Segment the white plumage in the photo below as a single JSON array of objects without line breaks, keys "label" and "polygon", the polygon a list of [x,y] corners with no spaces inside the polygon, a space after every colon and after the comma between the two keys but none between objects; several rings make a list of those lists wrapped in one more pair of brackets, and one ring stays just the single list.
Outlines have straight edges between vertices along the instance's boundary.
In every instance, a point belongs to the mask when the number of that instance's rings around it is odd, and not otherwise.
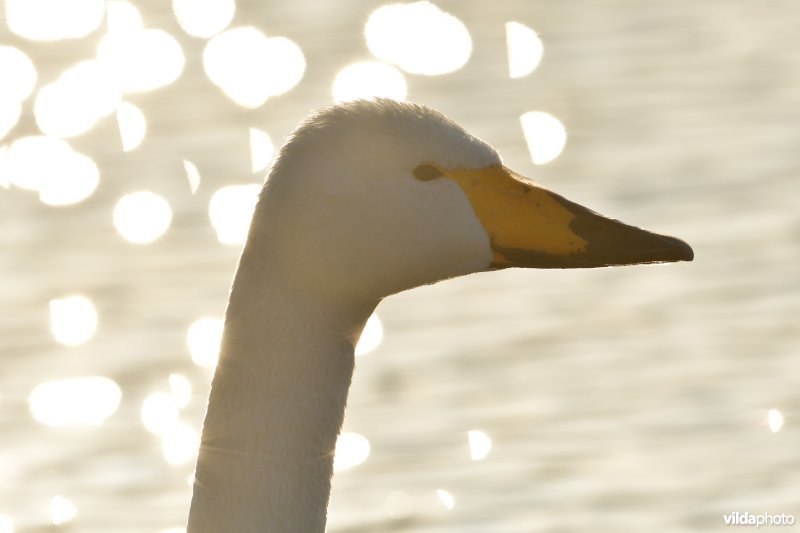
[{"label": "white plumage", "polygon": [[582,267],[691,259],[691,250],[684,242],[643,231],[597,215],[518,177],[503,167],[496,151],[439,113],[411,103],[358,101],[322,110],[301,124],[278,155],[259,200],[230,295],[219,363],[214,377],[198,462],[188,533],[323,533],[325,525],[334,447],[340,429],[353,367],[353,350],[363,325],[381,299],[396,292],[460,275],[511,266]]}]

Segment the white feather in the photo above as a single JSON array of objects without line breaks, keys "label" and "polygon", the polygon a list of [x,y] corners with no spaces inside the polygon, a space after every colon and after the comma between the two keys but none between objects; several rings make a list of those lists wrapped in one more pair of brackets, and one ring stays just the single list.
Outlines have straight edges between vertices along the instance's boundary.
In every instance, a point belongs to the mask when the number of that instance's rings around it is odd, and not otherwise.
[{"label": "white feather", "polygon": [[323,110],[302,123],[278,154],[258,203],[230,296],[219,364],[215,375],[204,428],[188,529],[189,533],[226,532],[320,533],[324,532],[334,444],[340,428],[353,366],[353,347],[366,320],[382,298],[399,291],[488,268],[493,258],[489,239],[462,189],[451,180],[419,181],[412,171],[425,162],[447,168],[478,169],[501,163],[497,152],[439,113],[418,105],[379,100],[352,102]]}]

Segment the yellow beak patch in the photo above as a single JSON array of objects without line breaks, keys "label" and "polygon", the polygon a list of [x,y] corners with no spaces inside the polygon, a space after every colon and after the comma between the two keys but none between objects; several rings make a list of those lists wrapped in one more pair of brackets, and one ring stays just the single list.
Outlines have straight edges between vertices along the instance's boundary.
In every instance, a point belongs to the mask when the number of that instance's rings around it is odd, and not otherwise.
[{"label": "yellow beak patch", "polygon": [[497,165],[475,172],[460,170],[446,172],[447,177],[457,182],[467,195],[477,215],[489,235],[493,247],[495,265],[511,263],[503,253],[503,249],[525,249],[558,256],[576,254],[586,250],[587,242],[570,228],[570,223],[577,217],[553,197],[551,193],[504,167]]},{"label": "yellow beak patch", "polygon": [[422,165],[413,172],[417,179],[425,181],[441,178],[451,179],[458,184],[468,197],[476,215],[488,234],[493,251],[493,268],[515,267],[560,268],[592,267],[687,260],[693,260],[693,250],[681,240],[649,232],[600,215],[539,186],[501,165],[497,165],[478,170],[443,170],[431,165]]}]

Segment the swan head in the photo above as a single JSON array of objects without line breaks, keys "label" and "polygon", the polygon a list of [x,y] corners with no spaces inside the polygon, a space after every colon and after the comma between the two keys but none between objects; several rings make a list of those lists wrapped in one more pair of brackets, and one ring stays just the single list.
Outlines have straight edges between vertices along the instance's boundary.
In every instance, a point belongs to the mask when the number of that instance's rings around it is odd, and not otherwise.
[{"label": "swan head", "polygon": [[656,234],[602,216],[541,187],[506,168],[495,150],[443,115],[424,106],[379,99],[375,101],[357,101],[326,108],[308,118],[296,129],[276,158],[256,209],[245,253],[257,253],[278,269],[294,290],[337,298],[350,297],[374,300],[409,288],[475,272],[512,267],[559,268],[591,267],[692,260],[693,250],[681,240]]}]

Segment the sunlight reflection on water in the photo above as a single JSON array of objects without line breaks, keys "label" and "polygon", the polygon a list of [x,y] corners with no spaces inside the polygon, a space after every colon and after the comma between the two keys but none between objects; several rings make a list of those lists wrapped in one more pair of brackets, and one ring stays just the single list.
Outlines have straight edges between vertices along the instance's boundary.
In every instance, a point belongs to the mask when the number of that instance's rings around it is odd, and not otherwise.
[{"label": "sunlight reflection on water", "polygon": [[254,128],[249,128],[249,134],[251,161],[251,171],[254,173],[266,169],[272,160],[274,152],[274,146],[268,134],[262,130]]},{"label": "sunlight reflection on water", "polygon": [[107,69],[114,74],[124,92],[139,92],[148,91],[171,84],[182,73],[185,61],[182,50],[176,40],[164,31],[155,29],[144,29],[139,32],[128,34],[111,34],[101,41],[98,50],[98,59],[103,62]]},{"label": "sunlight reflection on water", "polygon": [[116,116],[120,133],[123,151],[128,152],[137,148],[143,142],[147,128],[147,121],[142,111],[136,106],[127,102],[121,102],[117,108]]},{"label": "sunlight reflection on water", "polygon": [[405,79],[402,73],[394,67],[385,63],[377,61],[364,61],[347,65],[337,74],[332,87],[332,94],[336,102],[344,102],[362,98],[368,98],[383,97],[401,101],[406,99],[407,87]]},{"label": "sunlight reflection on water", "polygon": [[8,147],[4,145],[0,147],[0,187],[5,189],[9,189],[11,185],[9,172],[8,167]]},{"label": "sunlight reflection on water", "polygon": [[388,516],[393,519],[402,519],[408,517],[413,511],[413,501],[410,495],[403,491],[396,490],[389,493],[384,502],[384,509],[387,515]]},{"label": "sunlight reflection on water", "polygon": [[182,161],[186,175],[186,177],[190,187],[190,191],[193,196],[197,191],[200,185],[201,178],[198,170],[195,164],[188,160],[185,159]]},{"label": "sunlight reflection on water", "polygon": [[213,36],[226,28],[233,18],[236,7],[234,0],[173,0],[172,5],[178,23],[186,33],[195,37],[206,38]]},{"label": "sunlight reflection on water", "polygon": [[231,100],[244,107],[253,108],[261,106],[269,97],[285,93],[299,83],[305,71],[305,58],[299,46],[285,37],[267,37],[259,30],[253,27],[241,27],[228,30],[215,36],[207,43],[203,55],[203,65],[208,78],[224,92]]},{"label": "sunlight reflection on water", "polygon": [[[102,334],[81,348],[63,348],[46,335],[27,335],[13,320],[3,331],[13,331],[6,353],[38,356],[36,368],[83,366],[90,356],[101,366],[89,373],[109,374],[123,389],[129,404],[121,403],[122,392],[116,382],[100,376],[24,384],[19,401],[23,419],[44,435],[86,434],[84,455],[55,437],[44,460],[36,455],[43,438],[27,451],[15,451],[14,442],[37,439],[15,424],[13,371],[2,385],[10,454],[20,454],[20,478],[43,501],[34,511],[6,503],[21,498],[11,480],[1,503],[0,533],[74,520],[78,508],[67,498],[51,496],[64,489],[82,508],[77,522],[66,528],[105,532],[103,512],[138,528],[139,520],[151,520],[142,531],[180,524],[185,508],[157,511],[158,517],[144,517],[134,509],[173,497],[178,483],[182,490],[200,439],[198,425],[211,372],[218,362],[222,320],[200,318],[189,327],[185,338],[195,369],[184,353],[181,361],[181,331],[174,350],[164,341],[202,312],[194,305],[223,299],[224,291],[205,290],[218,281],[226,285],[237,249],[214,245],[209,220],[220,243],[238,245],[244,242],[260,184],[227,186],[264,171],[273,159],[275,146],[304,111],[332,98],[336,101],[373,96],[405,99],[410,88],[414,99],[446,102],[453,117],[480,121],[488,129],[487,140],[505,143],[501,153],[512,161],[539,165],[558,159],[567,142],[567,129],[557,117],[543,112],[520,113],[533,104],[561,114],[574,137],[593,143],[599,172],[621,179],[618,199],[615,182],[607,192],[624,209],[632,209],[626,198],[646,193],[641,182],[625,177],[627,159],[645,169],[652,157],[666,167],[688,152],[690,167],[702,171],[687,177],[677,168],[675,198],[665,193],[666,205],[679,205],[678,218],[701,211],[696,194],[680,200],[680,179],[711,191],[727,178],[712,175],[740,150],[752,176],[793,164],[791,147],[796,144],[789,119],[770,123],[758,114],[765,101],[789,108],[791,85],[797,69],[781,68],[782,84],[773,83],[768,69],[789,64],[770,43],[777,40],[778,17],[760,28],[743,15],[760,10],[737,3],[713,24],[693,25],[694,7],[658,7],[658,15],[674,9],[685,16],[698,44],[689,53],[680,51],[680,38],[670,44],[670,31],[682,34],[688,29],[667,30],[654,24],[648,3],[605,4],[613,21],[595,24],[564,7],[565,3],[516,4],[516,8],[487,12],[487,5],[450,3],[451,16],[429,1],[402,5],[373,4],[347,16],[345,8],[330,23],[347,22],[349,34],[338,43],[313,21],[293,20],[288,13],[259,20],[252,7],[232,0],[172,0],[159,8],[155,3],[110,0],[5,0],[6,19],[0,21],[19,37],[40,42],[89,36],[73,43],[30,43],[9,35],[15,46],[0,46],[0,189],[10,218],[2,237],[12,244],[3,250],[11,265],[32,272],[19,292],[45,290],[35,308],[20,302],[20,314],[46,319],[44,301],[74,286],[90,291],[103,315]],[[733,424],[690,424],[698,411],[694,393],[684,395],[683,382],[719,363],[712,359],[729,351],[745,352],[747,343],[728,346],[703,329],[702,319],[691,325],[691,343],[680,339],[690,318],[706,305],[727,304],[724,317],[711,318],[718,330],[745,336],[762,322],[773,321],[779,336],[794,340],[782,316],[792,316],[786,285],[771,290],[770,282],[781,278],[754,269],[745,276],[729,257],[708,259],[691,266],[712,279],[716,259],[725,269],[713,290],[724,296],[686,297],[679,309],[655,297],[665,291],[658,281],[674,287],[690,279],[679,268],[646,269],[648,282],[639,281],[637,288],[649,287],[634,298],[614,286],[613,299],[606,290],[618,279],[609,273],[571,273],[570,281],[551,293],[545,273],[528,273],[533,282],[545,280],[531,292],[500,272],[457,290],[456,284],[399,296],[380,311],[393,328],[382,348],[388,356],[361,358],[347,418],[356,428],[367,428],[372,444],[362,434],[343,433],[336,449],[336,467],[339,472],[366,462],[375,446],[374,459],[344,476],[342,502],[331,507],[331,530],[401,530],[459,531],[491,506],[497,521],[483,530],[493,531],[506,525],[527,532],[538,517],[533,518],[529,498],[545,520],[563,520],[556,497],[574,504],[580,521],[600,515],[607,519],[605,502],[632,501],[633,514],[656,514],[664,503],[684,497],[705,510],[740,497],[720,477],[718,486],[706,482],[693,494],[689,481],[677,480],[716,438],[730,444],[719,463],[734,464],[742,455],[752,476],[763,475],[761,501],[791,501],[792,392],[754,386],[749,366],[728,382],[709,380],[715,412],[736,417],[749,408],[741,426],[758,432],[776,446],[768,452],[748,447],[748,434],[732,435]],[[89,245],[120,245],[112,229],[107,244],[95,228],[106,226],[115,199],[127,192],[126,186],[143,179],[137,188],[157,187],[165,196],[123,197],[114,209],[114,227],[129,242],[152,243],[172,226],[172,206],[181,214],[181,229],[167,242],[132,253],[152,269],[146,273],[146,298],[130,295],[137,281],[114,256],[93,263],[84,273],[74,266],[58,273],[41,265],[52,258],[54,265],[84,265],[80,240],[70,242],[69,253],[60,254],[57,242],[67,232],[71,238],[83,237],[82,230],[97,240]],[[61,345],[81,345],[96,335],[98,319],[93,303],[63,297],[49,302],[52,335]],[[720,187],[719,207],[727,202],[769,207],[760,213],[752,211],[741,219],[741,227],[749,223],[748,215],[774,220],[789,195],[768,180],[758,180],[758,195],[752,196],[747,171],[737,178],[740,189]],[[628,112],[648,114],[646,130],[663,153],[642,155],[641,146],[613,151],[602,129]],[[108,472],[122,479],[110,510],[98,509],[104,500],[79,480],[70,488],[54,488],[57,477],[85,470],[91,474],[95,461],[108,461]],[[625,464],[646,455],[652,469],[644,474],[652,484],[652,499],[623,486],[628,481],[641,482],[640,473],[615,470],[611,478],[592,477],[596,459],[618,445]],[[651,339],[666,334],[665,350],[674,355],[669,370],[656,357],[634,364],[627,351],[650,355],[650,342],[637,344],[623,319],[620,301],[644,301],[647,305],[635,321]],[[794,243],[771,242],[762,247],[761,234],[741,235],[765,254],[780,249],[768,268],[785,268],[790,282]],[[206,256],[191,274],[208,275],[199,281],[187,276],[193,295],[182,302],[184,286],[157,277],[183,273],[190,246]],[[146,458],[171,477],[140,476],[138,461],[147,454],[132,444],[115,448],[121,434],[128,443],[147,437],[157,450]],[[356,347],[357,356],[382,346],[383,328],[377,314],[370,317]],[[608,379],[621,381],[633,369],[653,377],[655,386],[636,391],[636,378],[613,390],[610,384],[582,377],[608,370]],[[764,307],[746,318],[748,300],[731,307],[724,283],[757,294]],[[716,100],[752,105],[751,123],[739,125],[747,135],[727,137],[736,114]],[[748,50],[739,63],[751,69],[753,57],[769,58],[759,64],[756,78],[725,63],[736,46]],[[657,415],[629,415],[629,396],[663,403]],[[435,307],[424,291],[451,295],[454,314],[433,319]],[[76,204],[98,192],[92,200],[74,208],[43,209],[34,198],[32,209],[17,208],[15,194],[24,200],[32,190],[45,205]],[[712,77],[690,62],[696,47],[702,46],[718,70]],[[628,37],[614,30],[633,21],[653,30],[654,37]],[[667,136],[671,126],[689,136],[705,136],[702,151]],[[690,352],[696,340],[711,361],[681,363],[682,349]],[[709,93],[726,97],[681,101],[682,95],[709,83]],[[192,197],[178,174],[177,187],[154,185],[156,179],[173,179],[182,161]],[[154,319],[152,302],[171,297],[162,327]],[[611,125],[612,133],[634,141],[642,126]],[[427,511],[457,510],[436,524],[416,522]],[[539,170],[577,175],[574,159],[563,157],[558,166]],[[302,91],[276,99],[255,112],[231,108],[227,99],[247,108],[257,108],[275,96],[301,85]],[[534,373],[524,356],[529,344],[543,351]],[[522,307],[528,316],[559,327],[544,335],[537,325],[520,319]],[[670,85],[680,80],[658,74],[679,67],[687,70],[685,85]],[[580,330],[596,336],[597,343],[574,338],[573,320],[583,320]],[[103,430],[61,430],[43,426],[100,426],[115,413]],[[767,132],[757,150],[746,152],[753,131]],[[666,226],[688,224],[656,213],[643,213]],[[596,95],[591,114],[578,109],[586,94]],[[765,327],[753,344],[779,343]],[[572,364],[584,349],[599,366]],[[606,339],[608,325],[620,325],[618,344]],[[360,490],[374,493],[370,506],[352,497]],[[158,94],[127,97],[128,93],[164,89],[178,80],[180,83]],[[662,433],[687,424],[668,436],[677,446],[663,447]],[[597,531],[619,531],[616,521],[597,524]],[[654,103],[674,99],[669,117]],[[218,163],[203,151],[219,142]],[[536,471],[538,456],[553,460],[544,471]],[[768,313],[769,305],[785,305],[781,318]],[[137,360],[153,344],[158,358]],[[169,106],[181,104],[194,114],[189,118]],[[778,358],[759,357],[759,365],[778,365]],[[153,170],[153,175],[125,174],[125,169]],[[430,364],[425,372],[418,371],[423,352]],[[468,67],[452,77],[426,78]],[[16,463],[16,456],[2,459],[1,469]],[[113,135],[115,118],[121,139],[121,151]],[[201,141],[199,150],[189,149],[187,138]],[[738,254],[757,265],[759,254]],[[717,48],[722,36],[738,43]],[[492,364],[480,357],[497,348]],[[531,23],[547,41],[546,58],[542,38],[526,24]],[[565,408],[575,419],[563,418],[556,408]],[[402,416],[416,423],[398,429]],[[759,80],[759,83],[737,85],[735,79]],[[492,426],[492,435],[469,427]],[[16,242],[40,242],[43,246],[16,246]],[[530,467],[530,479],[513,466]],[[483,473],[499,483],[487,488]],[[524,140],[512,122],[519,116]],[[398,419],[385,423],[386,413],[398,413]],[[63,276],[75,277],[75,285],[63,284]],[[404,467],[425,464],[412,475]],[[586,310],[596,303],[609,313]],[[180,526],[160,533],[186,533]],[[377,60],[353,62],[371,53]],[[204,101],[190,99],[194,88]],[[482,114],[468,108],[480,102]],[[563,81],[584,76],[564,88]],[[425,446],[406,446],[412,438]],[[681,532],[697,524],[688,519]],[[437,438],[452,438],[439,448]],[[728,236],[737,247],[740,235]],[[509,105],[495,103],[508,95]],[[575,188],[592,186],[574,180]],[[233,150],[229,139],[241,139]],[[344,49],[347,39],[358,45]],[[731,243],[713,243],[720,250]],[[538,480],[551,488],[542,492]]]},{"label": "sunlight reflection on water", "polygon": [[405,4],[391,4],[380,7],[371,14],[366,24],[364,32],[369,49],[378,59],[398,65],[402,69],[412,74],[439,75],[456,71],[465,65],[469,59],[472,49],[472,40],[466,27],[459,19],[427,1]]},{"label": "sunlight reflection on water", "polygon": [[520,118],[525,139],[533,162],[540,165],[550,162],[560,155],[566,143],[567,135],[563,124],[556,118],[547,112],[525,112]]},{"label": "sunlight reflection on water", "polygon": [[383,338],[383,327],[377,313],[373,313],[367,321],[355,348],[355,355],[360,356],[364,355],[376,349],[380,344]]},{"label": "sunlight reflection on water", "polygon": [[178,422],[166,428],[162,435],[162,449],[164,458],[170,465],[183,465],[191,462],[196,458],[200,441],[200,436],[197,430],[185,422]]},{"label": "sunlight reflection on water", "polygon": [[105,377],[93,376],[91,377],[76,378],[45,382],[36,386],[29,397],[29,407],[35,419],[44,424],[60,427],[71,426],[99,426],[118,409],[121,397],[121,390],[115,382]]},{"label": "sunlight reflection on water", "polygon": [[216,231],[218,240],[223,244],[234,245],[239,245],[245,242],[259,193],[262,187],[255,184],[248,184],[244,185],[233,185],[222,187],[212,195],[209,205],[209,216],[212,224]]},{"label": "sunlight reflection on water", "polygon": [[542,58],[544,50],[542,41],[538,36],[535,31],[520,23],[516,22],[509,22],[505,24],[506,34],[507,51],[508,61],[509,78],[520,78],[526,76],[535,70]]},{"label": "sunlight reflection on water", "polygon": [[40,201],[49,205],[67,205],[82,201],[93,193],[99,182],[99,171],[93,160],[82,154],[75,152],[67,142],[58,138],[42,136],[30,136],[18,139],[12,143],[5,155],[0,170],[5,176],[5,180],[20,188],[39,192]]},{"label": "sunlight reflection on water", "polygon": [[33,40],[49,41],[63,39],[73,39],[85,36],[95,30],[102,21],[105,5],[104,0],[72,0],[68,2],[61,0],[5,0],[5,11],[6,21],[10,30],[21,37]]},{"label": "sunlight reflection on water", "polygon": [[50,514],[52,525],[59,526],[71,521],[77,516],[78,510],[75,504],[64,496],[56,495],[51,499],[48,507]]},{"label": "sunlight reflection on water", "polygon": [[138,8],[133,4],[126,0],[108,0],[107,5],[106,20],[108,33],[115,34],[135,33],[141,30],[144,26],[141,14]]},{"label": "sunlight reflection on water", "polygon": [[177,407],[182,408],[187,406],[191,398],[192,392],[192,386],[190,381],[184,376],[180,374],[170,374],[168,380],[170,387],[170,391]]},{"label": "sunlight reflection on water", "polygon": [[0,513],[0,533],[14,533],[14,524],[13,520],[8,516]]},{"label": "sunlight reflection on water", "polygon": [[223,320],[215,318],[205,317],[199,319],[192,323],[187,332],[187,343],[191,356],[192,360],[196,365],[213,369],[217,365],[224,326]]},{"label": "sunlight reflection on water", "polygon": [[22,106],[20,102],[6,99],[2,99],[0,102],[0,139],[3,139],[8,133],[18,122],[22,111]]},{"label": "sunlight reflection on water", "polygon": [[163,30],[144,28],[137,8],[128,2],[113,0],[109,5],[108,21],[109,32],[100,42],[97,51],[97,58],[114,78],[124,92],[137,92],[148,91],[168,85],[177,79],[183,71],[185,59],[182,49],[176,39]]},{"label": "sunlight reflection on water", "polygon": [[148,191],[142,191],[124,195],[117,203],[114,209],[113,216],[114,225],[120,235],[129,242],[137,244],[148,244],[160,238],[170,226],[172,219],[172,211],[168,203],[163,197]]},{"label": "sunlight reflection on water", "polygon": [[79,63],[63,72],[56,81],[41,88],[36,97],[34,109],[37,124],[44,134],[60,137],[72,137],[84,133],[93,127],[98,120],[112,113],[119,104],[121,97],[120,87],[102,63],[94,60],[87,60]]},{"label": "sunlight reflection on water", "polygon": [[94,306],[90,300],[83,296],[76,295],[58,299],[54,299],[49,302],[51,331],[56,340],[63,344],[72,346],[84,343],[95,333],[98,322],[98,317]]},{"label": "sunlight reflection on water", "polygon": [[352,468],[363,463],[370,456],[371,448],[369,441],[364,436],[357,433],[349,432],[342,432],[337,439],[334,461],[334,471],[338,472]]},{"label": "sunlight reflection on water", "polygon": [[32,62],[28,56],[16,48],[9,46],[0,46],[0,70],[3,74],[4,80],[0,85],[0,140],[5,137],[11,128],[15,126],[21,114],[21,102],[27,98],[32,92],[37,80],[37,72]]},{"label": "sunlight reflection on water", "polygon": [[767,414],[767,422],[770,430],[775,433],[779,432],[783,427],[784,423],[784,419],[783,415],[779,410],[775,409],[770,409]]},{"label": "sunlight reflection on water", "polygon": [[436,489],[435,493],[439,500],[446,510],[453,510],[455,506],[455,499],[453,495],[448,491],[444,489]]},{"label": "sunlight reflection on water", "polygon": [[485,459],[490,453],[492,446],[492,440],[485,432],[478,430],[470,430],[468,433],[468,439],[470,451],[470,457],[472,461],[479,461]]},{"label": "sunlight reflection on water", "polygon": [[147,396],[143,402],[141,409],[141,417],[144,427],[150,432],[157,435],[161,435],[169,428],[177,423],[179,416],[178,407],[175,400],[172,395],[164,392],[156,392]]}]

